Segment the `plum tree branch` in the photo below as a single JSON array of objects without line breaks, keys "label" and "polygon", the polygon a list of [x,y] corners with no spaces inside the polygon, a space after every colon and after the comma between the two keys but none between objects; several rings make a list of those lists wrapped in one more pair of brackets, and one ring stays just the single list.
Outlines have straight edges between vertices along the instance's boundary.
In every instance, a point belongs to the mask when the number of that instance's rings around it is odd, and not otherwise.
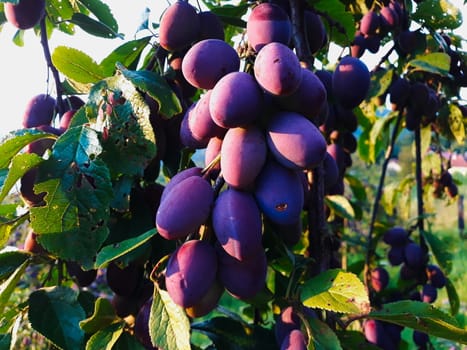
[{"label": "plum tree branch", "polygon": [[55,83],[57,96],[56,97],[58,114],[61,116],[65,112],[63,104],[62,95],[63,91],[58,70],[55,67],[52,62],[50,50],[47,35],[46,23],[45,22],[46,17],[44,15],[40,21],[40,31],[41,43],[46,61],[49,69],[51,70]]},{"label": "plum tree branch", "polygon": [[290,0],[291,13],[292,31],[292,36],[296,53],[301,63],[307,68],[313,67],[314,58],[310,50],[305,37],[304,32],[303,15],[303,11],[302,4],[300,0]]},{"label": "plum tree branch", "polygon": [[373,240],[373,233],[380,201],[382,196],[385,177],[387,172],[388,165],[391,158],[395,143],[398,133],[399,126],[402,118],[402,112],[399,112],[391,135],[390,143],[387,149],[382,167],[379,183],[375,197],[372,210],[372,214],[367,239],[367,245],[365,261],[364,274],[365,278],[364,281],[366,286],[368,287],[371,279],[370,268],[371,259],[374,255]]},{"label": "plum tree branch", "polygon": [[419,230],[420,236],[420,245],[424,251],[428,250],[422,233],[424,232],[424,208],[423,197],[422,168],[421,145],[421,140],[420,127],[418,127],[414,130],[415,142],[415,154],[416,160],[415,169],[416,173],[416,177],[417,209],[417,213],[418,217],[417,222],[417,226]]}]

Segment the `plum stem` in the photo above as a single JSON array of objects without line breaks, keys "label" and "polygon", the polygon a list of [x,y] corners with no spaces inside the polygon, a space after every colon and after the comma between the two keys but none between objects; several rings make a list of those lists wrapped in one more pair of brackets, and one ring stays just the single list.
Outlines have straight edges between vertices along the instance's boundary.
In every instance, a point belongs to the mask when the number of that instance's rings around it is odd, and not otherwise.
[{"label": "plum stem", "polygon": [[44,15],[40,21],[40,34],[41,40],[40,40],[48,67],[51,71],[55,82],[56,90],[56,94],[57,108],[59,116],[62,116],[65,111],[64,109],[62,97],[63,90],[61,85],[59,73],[55,66],[53,65],[47,36],[46,21],[45,23],[46,17]]},{"label": "plum stem", "polygon": [[371,259],[374,255],[373,238],[373,233],[377,215],[379,207],[379,203],[381,199],[383,191],[384,182],[387,170],[393,151],[395,143],[398,134],[399,126],[402,118],[402,114],[403,113],[399,112],[393,129],[389,145],[386,152],[382,167],[381,175],[378,186],[373,205],[371,218],[367,240],[367,245],[365,262],[364,273],[365,278],[364,279],[365,284],[368,288],[370,286],[371,276],[371,268],[370,270]]}]

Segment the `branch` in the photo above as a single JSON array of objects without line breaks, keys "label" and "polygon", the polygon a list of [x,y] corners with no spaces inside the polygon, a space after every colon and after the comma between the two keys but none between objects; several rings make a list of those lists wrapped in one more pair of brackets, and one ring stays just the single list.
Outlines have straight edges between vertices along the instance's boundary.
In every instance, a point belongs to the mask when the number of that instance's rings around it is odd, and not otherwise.
[{"label": "branch", "polygon": [[420,125],[414,131],[415,140],[416,172],[416,180],[417,204],[417,208],[418,214],[417,225],[419,230],[420,236],[420,245],[423,250],[427,251],[427,247],[422,233],[424,232],[424,207],[423,198],[422,167],[421,148],[421,144]]},{"label": "branch", "polygon": [[364,274],[365,278],[364,281],[366,286],[368,287],[370,283],[371,277],[370,269],[369,267],[371,258],[374,252],[373,245],[373,233],[380,201],[382,196],[384,182],[389,162],[392,155],[397,134],[402,117],[402,112],[399,112],[392,133],[389,146],[386,153],[382,168],[382,171],[374,202],[367,240],[367,246],[365,263]]},{"label": "branch", "polygon": [[303,15],[303,10],[300,0],[290,0],[291,14],[292,30],[292,34],[293,40],[297,56],[304,67],[309,68],[313,66],[314,58],[311,53],[304,34]]},{"label": "branch", "polygon": [[63,90],[61,85],[59,73],[55,66],[53,65],[47,36],[46,21],[45,23],[46,17],[45,14],[40,21],[40,29],[41,43],[48,68],[51,70],[55,82],[56,90],[56,94],[57,108],[59,116],[62,116],[65,111],[64,109],[62,97]]}]

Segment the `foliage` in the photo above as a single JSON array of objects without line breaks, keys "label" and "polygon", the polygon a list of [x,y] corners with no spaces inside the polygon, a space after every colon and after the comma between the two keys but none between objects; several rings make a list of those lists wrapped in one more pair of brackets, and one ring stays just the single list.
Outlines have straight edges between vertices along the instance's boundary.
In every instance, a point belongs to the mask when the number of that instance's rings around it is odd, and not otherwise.
[{"label": "foliage", "polygon": [[[302,65],[313,72],[334,70],[342,58],[352,51],[366,14],[390,3],[401,8],[400,27],[388,29],[380,25],[376,35],[383,46],[367,53],[376,57],[366,98],[348,112],[359,123],[355,128],[328,124],[341,105],[327,89],[327,120],[312,119],[328,143],[343,146],[348,162],[336,160],[342,187],[327,188],[323,162],[303,172],[308,191],[298,224],[281,226],[262,215],[262,245],[267,263],[265,286],[252,297],[242,298],[223,287],[208,312],[197,314],[193,306],[178,305],[165,288],[166,267],[173,252],[182,245],[184,239],[166,240],[158,232],[156,213],[170,181],[185,170],[200,165],[200,174],[211,183],[215,197],[226,187],[224,178],[215,172],[221,157],[203,166],[204,147],[193,147],[179,140],[182,120],[207,92],[189,85],[173,62],[183,53],[166,51],[159,43],[163,28],[145,19],[138,30],[141,37],[126,41],[98,62],[87,54],[85,40],[81,50],[59,45],[50,53],[47,40],[53,35],[73,35],[75,26],[84,30],[88,35],[110,39],[123,38],[110,5],[98,0],[46,0],[45,14],[33,29],[44,47],[44,61],[56,80],[56,110],[52,124],[56,133],[36,127],[12,131],[0,143],[0,245],[0,322],[0,349],[19,348],[20,324],[27,322],[47,343],[61,349],[124,349],[155,348],[178,350],[193,348],[226,349],[281,348],[277,335],[283,313],[290,306],[309,349],[351,349],[357,346],[370,349],[382,345],[369,339],[364,325],[369,319],[426,333],[434,338],[467,345],[466,325],[456,319],[466,310],[452,277],[453,253],[432,228],[437,208],[453,204],[466,184],[448,173],[457,150],[465,152],[466,106],[459,93],[466,85],[465,39],[452,32],[462,24],[461,12],[446,1],[291,0],[287,2],[294,35],[291,46]],[[236,49],[245,72],[253,74],[256,55],[245,38],[249,13],[255,4],[244,0],[204,0],[201,6],[221,19],[225,41]],[[424,255],[421,274],[404,279],[387,253],[395,246],[388,243],[387,232],[397,226],[407,230],[407,242],[419,244]],[[392,88],[399,77],[414,86],[420,83],[435,94],[435,111],[417,110],[413,100],[398,108]],[[447,277],[439,292],[446,294],[450,309],[408,299],[415,292],[420,298],[422,285],[436,284],[427,272],[428,264],[438,266]],[[305,10],[320,15],[327,37],[317,52],[310,52],[301,18]],[[186,239],[204,239],[219,248],[210,215]],[[136,277],[135,287],[125,295],[113,290],[110,269],[133,271],[117,282],[131,288],[131,278]],[[386,266],[390,272],[390,282],[381,292],[373,283],[371,272],[378,266]],[[59,126],[69,107],[66,102],[71,96],[83,98],[68,127]],[[31,192],[41,199],[35,202],[26,198],[23,180],[34,171]],[[22,230],[35,237],[34,248],[11,238]],[[403,44],[402,32],[410,31],[419,36],[409,52]],[[8,25],[6,6],[16,1],[1,0],[0,5],[0,25]],[[347,130],[355,142],[355,148],[338,140]],[[390,175],[390,162],[397,158],[403,169]],[[26,285],[32,270],[37,272],[40,284]],[[21,46],[24,29],[19,29],[12,41]],[[48,145],[42,153],[30,150],[41,142]],[[298,226],[299,235],[292,243],[283,235],[295,234]],[[83,273],[95,273],[89,283],[83,282]],[[187,221],[192,213],[180,213],[180,223]],[[418,119],[414,126],[409,118],[415,109]],[[192,201],[189,190],[178,201]],[[267,113],[259,118],[258,125],[266,125]],[[193,208],[201,207],[205,198],[193,202]],[[11,195],[17,184],[21,187],[20,195]],[[28,294],[14,292],[29,287]]]}]

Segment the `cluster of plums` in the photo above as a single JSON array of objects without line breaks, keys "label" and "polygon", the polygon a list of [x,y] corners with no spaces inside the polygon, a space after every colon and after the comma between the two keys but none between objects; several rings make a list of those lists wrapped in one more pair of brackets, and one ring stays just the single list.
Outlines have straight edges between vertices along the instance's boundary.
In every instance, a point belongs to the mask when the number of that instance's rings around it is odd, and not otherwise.
[{"label": "cluster of plums", "polygon": [[[446,278],[440,267],[434,264],[430,264],[428,255],[421,245],[410,239],[409,232],[402,227],[394,226],[386,231],[383,236],[383,240],[389,247],[387,258],[391,266],[401,266],[400,269],[399,279],[404,282],[403,284],[408,286],[403,292],[397,293],[389,293],[386,297],[393,301],[407,299],[429,303],[433,303],[437,297],[437,290],[446,286]],[[368,320],[364,322],[365,335],[368,341],[377,345],[384,349],[391,349],[398,348],[401,338],[402,327],[376,320]],[[389,284],[389,274],[386,268],[380,266],[375,268],[371,272],[371,287],[374,293],[384,295],[386,289]],[[428,334],[418,331],[414,331],[413,336],[413,340],[419,349],[426,349],[429,339]]]},{"label": "cluster of plums", "polygon": [[[329,95],[334,103],[349,111],[360,103],[368,92],[370,79],[368,69],[359,59],[348,56],[341,59],[333,73],[328,72],[325,83],[312,70],[302,67],[295,53],[291,48],[291,23],[286,11],[272,3],[264,3],[254,6],[247,21],[247,41],[255,56],[251,71],[240,71],[241,61],[237,52],[221,38],[197,39],[193,36],[183,39],[179,27],[185,12],[195,21],[189,3],[176,1],[164,12],[159,26],[161,45],[170,52],[182,49],[180,68],[183,78],[193,87],[202,91],[201,98],[188,106],[180,122],[179,136],[184,147],[205,151],[205,169],[195,166],[186,168],[171,178],[164,189],[155,220],[158,233],[166,239],[183,241],[171,255],[165,272],[165,286],[173,301],[186,309],[188,314],[194,317],[204,315],[215,307],[224,290],[241,299],[250,299],[264,288],[267,269],[266,253],[262,244],[263,220],[270,222],[288,246],[297,243],[301,234],[301,215],[310,186],[305,172],[322,165],[326,174],[326,187],[331,188],[339,179],[338,161],[327,150],[327,140],[320,127],[326,121]],[[325,36],[324,31],[315,47],[322,47]],[[346,121],[347,115],[342,114],[342,123]]]}]

